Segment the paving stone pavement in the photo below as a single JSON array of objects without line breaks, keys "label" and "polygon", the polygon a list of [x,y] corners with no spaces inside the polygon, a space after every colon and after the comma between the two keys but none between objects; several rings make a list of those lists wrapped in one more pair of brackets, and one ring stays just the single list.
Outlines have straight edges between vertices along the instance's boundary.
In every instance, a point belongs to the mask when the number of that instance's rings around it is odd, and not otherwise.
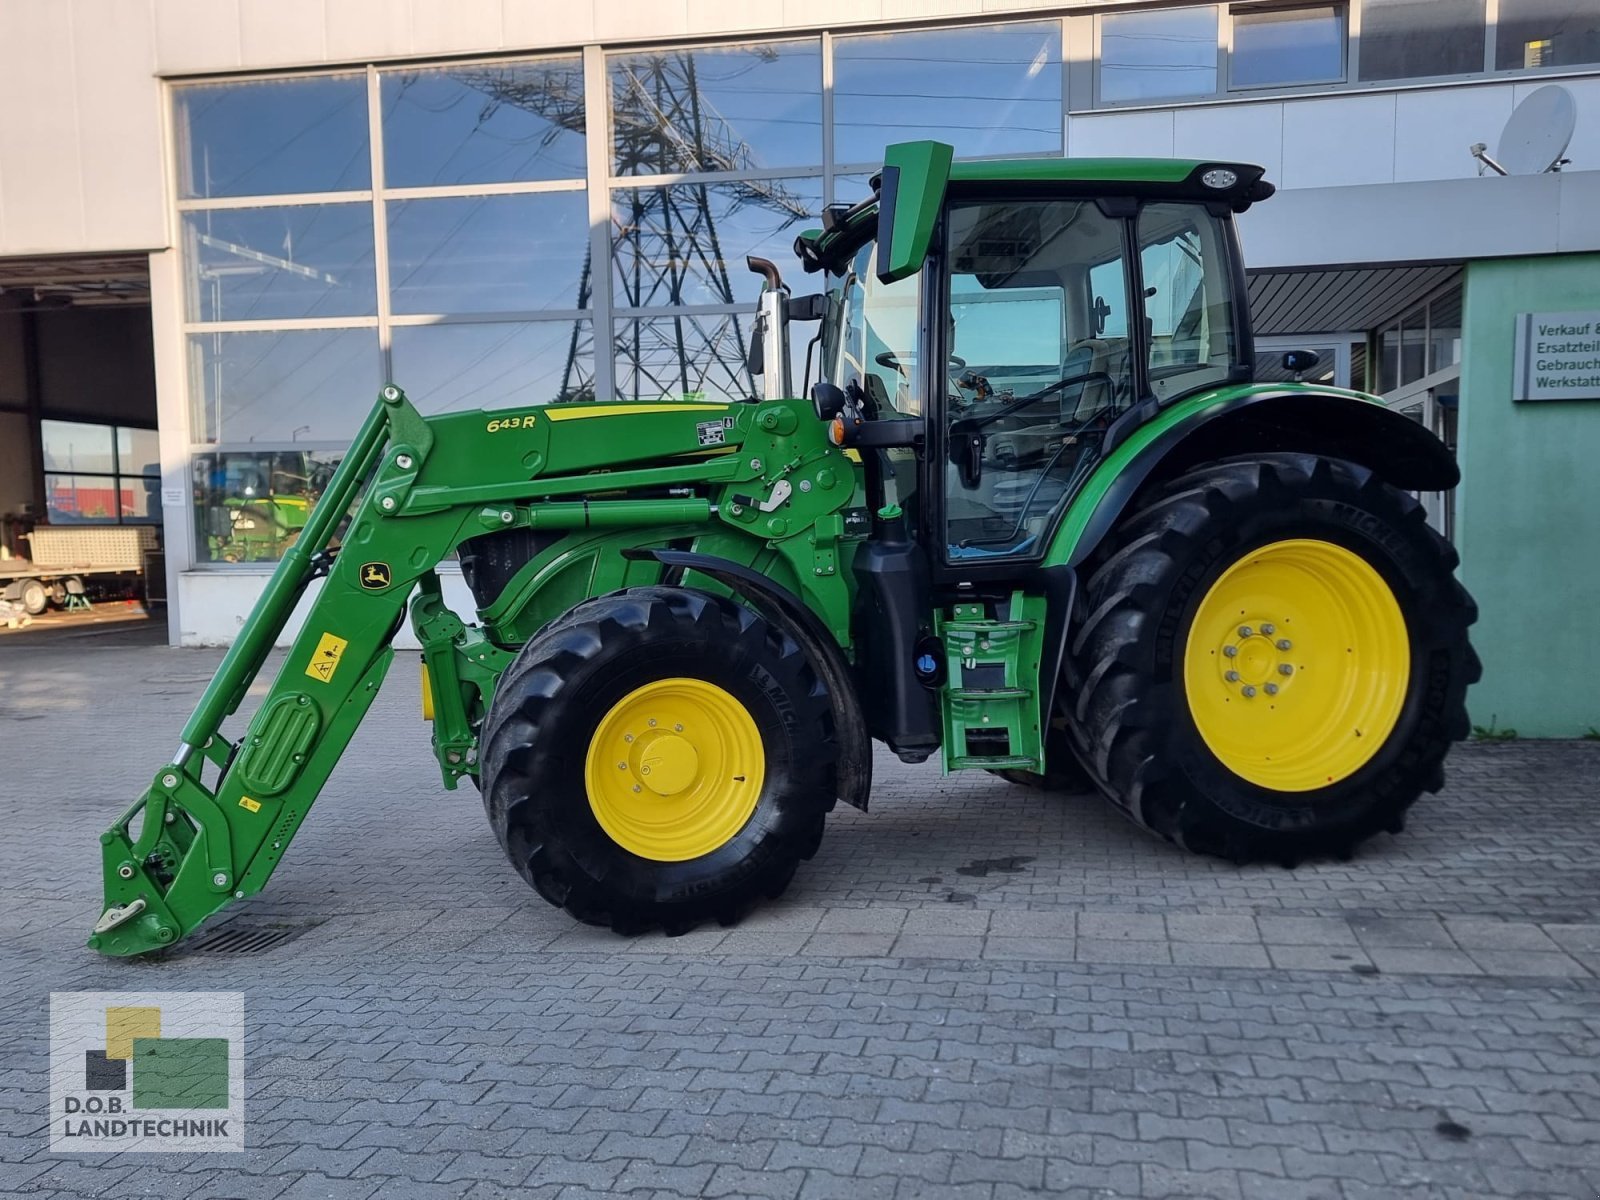
[{"label": "paving stone pavement", "polygon": [[[731,929],[626,939],[576,925],[530,892],[504,861],[471,790],[442,790],[415,705],[415,661],[405,656],[268,889],[224,917],[305,929],[295,941],[250,958],[177,952],[148,963],[103,961],[81,947],[100,905],[97,835],[150,778],[221,655],[148,645],[152,631],[111,631],[70,639],[0,640],[0,794],[11,850],[0,897],[0,1196],[320,1197],[677,1196],[1332,1198],[1596,1197],[1600,1181],[1600,744],[1471,744],[1453,755],[1446,791],[1421,803],[1404,835],[1380,838],[1352,862],[1241,869],[1192,857],[1148,838],[1091,797],[1046,797],[979,774],[950,777],[880,756],[871,816],[841,809],[786,897]],[[239,1155],[50,1155],[44,1129],[49,991],[242,989],[247,1011],[247,1151]]]}]

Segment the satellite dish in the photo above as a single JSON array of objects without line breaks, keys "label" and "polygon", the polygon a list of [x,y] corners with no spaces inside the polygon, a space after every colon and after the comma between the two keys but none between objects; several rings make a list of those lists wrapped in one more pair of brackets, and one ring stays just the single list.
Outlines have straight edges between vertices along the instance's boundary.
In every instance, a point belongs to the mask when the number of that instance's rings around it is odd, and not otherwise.
[{"label": "satellite dish", "polygon": [[1502,175],[1533,175],[1556,171],[1567,161],[1563,156],[1570,142],[1575,128],[1577,109],[1573,96],[1566,88],[1553,84],[1538,88],[1518,105],[1504,127],[1494,158],[1489,157],[1481,143],[1474,146],[1471,151],[1481,162]]}]

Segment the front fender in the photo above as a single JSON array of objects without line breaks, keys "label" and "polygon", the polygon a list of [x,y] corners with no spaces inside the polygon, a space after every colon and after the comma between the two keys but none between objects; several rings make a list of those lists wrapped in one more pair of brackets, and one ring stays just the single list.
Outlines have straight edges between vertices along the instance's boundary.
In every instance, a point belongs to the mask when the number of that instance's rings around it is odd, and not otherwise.
[{"label": "front fender", "polygon": [[1460,471],[1450,450],[1424,426],[1357,393],[1268,384],[1208,394],[1174,406],[1116,441],[1112,428],[1113,449],[1088,482],[1059,531],[1045,562],[1078,566],[1092,554],[1144,486],[1174,477],[1203,462],[1264,452],[1304,452],[1343,459],[1365,466],[1395,488],[1419,491],[1450,490],[1460,482]]}]

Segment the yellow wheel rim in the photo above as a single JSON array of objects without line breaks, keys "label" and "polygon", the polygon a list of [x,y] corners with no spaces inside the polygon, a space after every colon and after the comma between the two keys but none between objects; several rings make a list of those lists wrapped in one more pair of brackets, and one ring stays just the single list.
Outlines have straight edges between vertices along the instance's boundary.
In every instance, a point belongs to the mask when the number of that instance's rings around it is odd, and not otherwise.
[{"label": "yellow wheel rim", "polygon": [[684,861],[708,854],[727,843],[743,828],[755,810],[764,782],[764,751],[757,724],[742,703],[722,688],[698,678],[667,678],[641,686],[622,698],[603,718],[592,736],[585,763],[586,787],[592,811],[602,828],[619,846],[643,858],[659,861]]},{"label": "yellow wheel rim", "polygon": [[1340,545],[1318,540],[1286,540],[1260,547],[1226,569],[1202,598],[1190,629],[1184,654],[1184,682],[1192,717],[1209,750],[1230,770],[1254,784],[1277,791],[1302,792],[1328,786],[1355,773],[1384,745],[1399,720],[1409,681],[1410,651],[1405,619],[1389,585],[1367,560]]}]

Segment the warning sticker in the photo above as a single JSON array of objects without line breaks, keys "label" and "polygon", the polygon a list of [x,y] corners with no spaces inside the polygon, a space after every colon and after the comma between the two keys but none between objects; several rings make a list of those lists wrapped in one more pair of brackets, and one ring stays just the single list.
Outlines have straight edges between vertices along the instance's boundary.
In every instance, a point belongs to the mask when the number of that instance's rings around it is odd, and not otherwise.
[{"label": "warning sticker", "polygon": [[332,680],[348,641],[329,632],[323,632],[305,673],[313,679],[326,683]]},{"label": "warning sticker", "polygon": [[252,813],[258,813],[262,806],[260,802],[248,796],[241,796],[239,803],[239,807],[243,808]]},{"label": "warning sticker", "polygon": [[709,447],[725,444],[726,439],[724,423],[720,420],[699,422],[696,427],[697,431],[698,442],[701,447]]}]

